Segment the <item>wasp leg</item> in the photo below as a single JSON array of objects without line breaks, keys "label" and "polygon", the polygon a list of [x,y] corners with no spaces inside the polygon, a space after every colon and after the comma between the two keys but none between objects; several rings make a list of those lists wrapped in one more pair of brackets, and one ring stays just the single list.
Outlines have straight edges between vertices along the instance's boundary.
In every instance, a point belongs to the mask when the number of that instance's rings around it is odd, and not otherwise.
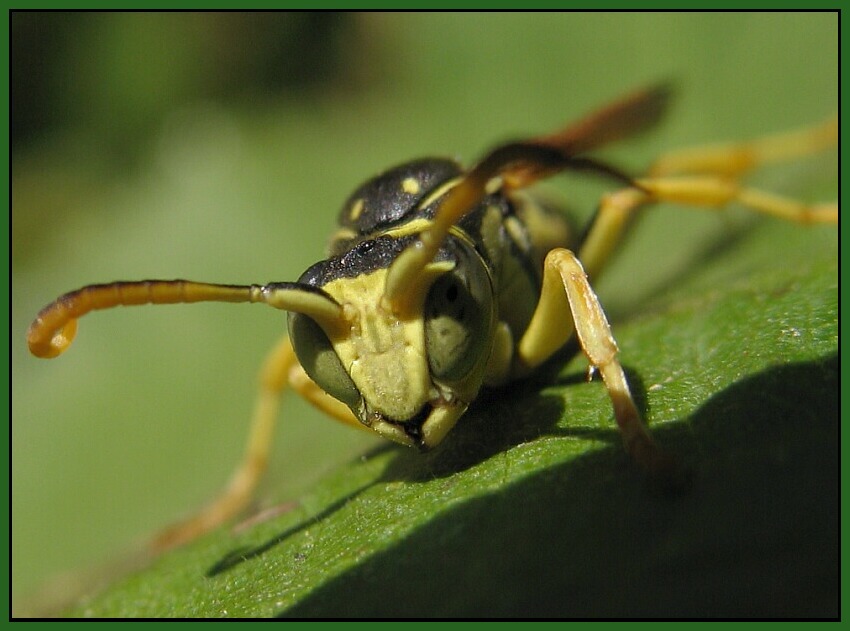
[{"label": "wasp leg", "polygon": [[671,461],[656,444],[646,429],[632,397],[622,367],[617,359],[618,348],[603,310],[577,257],[571,251],[559,248],[551,251],[545,259],[543,285],[539,302],[528,328],[519,342],[514,362],[515,373],[520,375],[549,358],[575,330],[582,349],[593,369],[598,370],[604,381],[613,405],[615,419],[628,453],[639,466],[652,473],[658,473],[669,470]]},{"label": "wasp leg", "polygon": [[649,193],[650,201],[664,201],[689,205],[710,209],[718,209],[735,202],[757,212],[804,224],[821,223],[838,224],[838,206],[836,202],[812,204],[784,197],[754,188],[743,187],[732,181],[720,177],[704,176],[692,176],[679,178],[654,178],[638,180],[638,184]]},{"label": "wasp leg", "polygon": [[228,484],[219,496],[196,515],[161,532],[153,542],[154,549],[160,551],[188,542],[217,527],[240,512],[249,502],[253,492],[266,468],[278,411],[280,397],[287,383],[289,372],[297,362],[288,338],[284,337],[269,354],[260,372],[260,391],[256,401],[243,459],[232,475]]},{"label": "wasp leg", "polygon": [[644,190],[626,189],[604,196],[592,226],[581,246],[579,255],[589,275],[596,279],[620,241],[631,220],[639,209],[650,203],[665,202],[681,204],[711,210],[720,210],[732,203],[738,203],[754,211],[803,224],[823,223],[838,224],[838,203],[810,204],[772,194],[758,189],[742,187],[733,181],[721,177],[705,176],[678,177],[641,179],[636,181]]},{"label": "wasp leg", "polygon": [[337,420],[363,428],[346,406],[327,395],[308,377],[298,362],[288,336],[284,336],[268,355],[259,375],[260,391],[257,397],[243,459],[231,476],[230,481],[220,495],[196,515],[161,532],[153,542],[154,550],[161,551],[186,543],[214,529],[239,513],[247,506],[260,480],[266,469],[278,413],[280,398],[287,384],[315,406]]},{"label": "wasp leg", "polygon": [[838,203],[810,204],[739,184],[737,180],[749,171],[768,163],[794,159],[825,149],[835,144],[837,139],[837,119],[832,119],[818,126],[741,143],[699,147],[670,153],[659,158],[649,172],[650,176],[636,181],[642,189],[628,188],[605,196],[578,254],[591,278],[597,278],[634,217],[643,206],[657,202],[671,202],[707,209],[720,209],[731,203],[738,203],[754,211],[802,224],[821,223],[837,224],[838,220]]},{"label": "wasp leg", "polygon": [[647,174],[652,177],[682,174],[710,174],[736,178],[754,169],[769,163],[792,160],[830,148],[837,143],[838,131],[838,120],[836,115],[818,125],[771,135],[744,142],[716,144],[683,149],[666,153],[655,161]]}]

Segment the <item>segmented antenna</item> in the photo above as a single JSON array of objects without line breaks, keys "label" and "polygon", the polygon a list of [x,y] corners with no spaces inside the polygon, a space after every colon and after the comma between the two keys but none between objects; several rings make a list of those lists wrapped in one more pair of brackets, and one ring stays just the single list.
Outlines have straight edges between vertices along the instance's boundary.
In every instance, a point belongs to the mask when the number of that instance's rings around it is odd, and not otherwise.
[{"label": "segmented antenna", "polygon": [[274,283],[266,285],[230,285],[201,283],[179,279],[173,280],[119,281],[107,284],[90,285],[63,295],[42,309],[28,329],[27,340],[30,351],[38,357],[53,358],[64,352],[74,339],[77,328],[77,320],[91,311],[123,306],[204,302],[235,302],[264,303],[278,309],[302,313],[311,317],[330,334],[344,324],[342,308],[330,295],[318,288],[296,283]]}]

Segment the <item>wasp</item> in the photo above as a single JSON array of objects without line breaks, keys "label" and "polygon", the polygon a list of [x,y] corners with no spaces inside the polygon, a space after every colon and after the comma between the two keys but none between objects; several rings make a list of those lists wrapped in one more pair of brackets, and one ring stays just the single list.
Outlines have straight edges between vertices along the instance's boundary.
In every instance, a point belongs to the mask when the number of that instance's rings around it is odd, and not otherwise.
[{"label": "wasp", "polygon": [[[252,285],[207,284],[185,280],[153,280],[89,285],[60,297],[41,310],[26,333],[30,351],[38,357],[58,357],[74,339],[78,318],[91,311],[125,305],[187,303],[210,301],[261,303],[288,312],[288,332],[272,350],[260,371],[260,386],[244,456],[222,494],[194,517],[163,532],[154,543],[161,549],[189,541],[234,517],[246,506],[267,464],[280,395],[287,385],[334,419],[378,434],[397,443],[428,451],[443,441],[484,387],[495,388],[527,376],[573,338],[605,384],[626,450],[637,465],[650,472],[662,470],[670,460],[652,438],[630,392],[610,325],[590,282],[601,273],[634,216],[651,203],[668,202],[716,210],[733,203],[798,223],[838,223],[838,203],[806,204],[743,185],[742,177],[759,166],[824,150],[837,143],[837,116],[817,126],[743,142],[664,153],[637,179],[591,156],[592,150],[650,128],[662,118],[672,97],[670,88],[662,84],[634,92],[554,134],[498,145],[468,170],[451,159],[426,158],[402,164],[364,182],[344,203],[325,258],[307,269],[297,281]],[[564,214],[524,190],[534,183],[564,170],[601,174],[619,187],[603,197],[588,225],[580,232]]]}]

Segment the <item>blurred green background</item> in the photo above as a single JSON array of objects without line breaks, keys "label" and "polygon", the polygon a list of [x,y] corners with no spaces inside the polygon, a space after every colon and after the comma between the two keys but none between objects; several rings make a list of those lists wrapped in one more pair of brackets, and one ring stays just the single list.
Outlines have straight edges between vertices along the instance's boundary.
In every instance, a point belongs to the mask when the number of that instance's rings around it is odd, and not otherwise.
[{"label": "blurred green background", "polygon": [[[669,120],[654,133],[602,153],[635,173],[663,148],[752,136],[820,120],[838,108],[838,22],[836,14],[711,13],[465,14],[14,13],[12,19],[13,280],[12,573],[15,600],[59,573],[109,560],[208,499],[223,484],[241,451],[255,388],[255,375],[266,350],[285,328],[283,315],[258,306],[202,305],[112,310],[85,317],[71,352],[51,362],[34,359],[26,350],[23,333],[38,309],[61,293],[83,285],[120,279],[178,278],[234,283],[292,280],[321,256],[340,204],[363,179],[398,162],[425,155],[447,155],[472,160],[497,141],[546,132],[637,86],[673,78],[680,92]],[[598,290],[616,321],[668,278],[667,271],[724,230],[727,222],[704,214],[666,209],[649,216]],[[337,425],[290,396],[284,405],[272,469],[260,495],[268,503],[294,498],[334,466],[363,452],[373,438]],[[795,181],[822,182],[826,198],[835,194],[834,162],[810,163],[764,174],[761,184],[793,193]],[[567,175],[549,186],[575,201],[578,215],[588,216],[605,184]]]}]

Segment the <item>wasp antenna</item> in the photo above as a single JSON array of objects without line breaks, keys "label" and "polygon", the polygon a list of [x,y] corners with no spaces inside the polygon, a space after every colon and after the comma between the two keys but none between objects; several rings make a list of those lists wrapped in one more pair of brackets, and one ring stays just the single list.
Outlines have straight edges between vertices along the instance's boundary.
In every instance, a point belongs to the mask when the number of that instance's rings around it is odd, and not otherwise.
[{"label": "wasp antenna", "polygon": [[420,234],[419,240],[402,252],[389,268],[385,287],[384,298],[393,308],[407,301],[407,296],[417,285],[416,278],[428,264],[432,262],[450,230],[462,217],[476,208],[489,192],[489,183],[501,177],[505,188],[516,189],[525,187],[538,180],[566,169],[595,172],[617,180],[626,185],[641,188],[629,176],[614,167],[592,159],[572,156],[555,147],[533,142],[514,142],[497,147],[465,175],[446,195],[440,203],[432,221]]},{"label": "wasp antenna", "polygon": [[444,197],[429,225],[421,232],[418,240],[402,252],[390,266],[387,273],[383,299],[395,313],[403,309],[409,303],[412,294],[417,291],[420,285],[418,281],[423,271],[433,260],[452,226],[463,216],[478,205],[485,195],[486,184],[490,179],[476,167],[466,174]]},{"label": "wasp antenna", "polygon": [[488,193],[488,186],[494,178],[529,169],[535,166],[540,170],[545,169],[551,174],[565,167],[567,159],[558,149],[533,143],[515,142],[502,145],[493,150],[463,176],[446,194],[441,201],[430,224],[420,232],[419,240],[402,252],[389,268],[385,286],[384,299],[394,308],[407,301],[407,296],[416,286],[416,278],[428,264],[432,262],[450,230],[463,216],[475,209]]},{"label": "wasp antenna", "polygon": [[629,186],[641,188],[633,179],[615,167],[578,155],[586,151],[642,131],[658,122],[666,111],[672,92],[671,84],[665,83],[638,91],[606,107],[592,113],[577,123],[553,134],[525,141],[507,143],[494,148],[448,192],[441,202],[431,223],[420,234],[420,239],[400,254],[388,271],[383,299],[394,309],[404,303],[415,285],[415,279],[434,258],[452,226],[481,202],[487,194],[490,182],[501,176],[504,188],[519,189],[566,169],[595,172],[617,180]]},{"label": "wasp antenna", "polygon": [[90,285],[63,295],[41,310],[28,329],[27,338],[30,351],[38,357],[49,358],[55,357],[64,352],[73,340],[77,326],[76,320],[91,311],[131,305],[185,303],[204,301],[221,301],[232,302],[251,301],[251,287],[220,285],[211,285],[178,279],[169,281],[155,280],[132,282],[119,281],[107,284]]},{"label": "wasp antenna", "polygon": [[321,288],[301,283],[289,282],[282,282],[269,284],[261,288],[262,301],[275,308],[305,315],[315,320],[330,337],[343,332],[348,322],[344,314],[343,307],[331,296]]},{"label": "wasp antenna", "polygon": [[267,285],[229,285],[201,283],[179,279],[173,280],[119,281],[107,284],[90,285],[61,296],[41,310],[28,329],[27,340],[30,351],[36,356],[44,358],[54,358],[64,352],[72,342],[76,333],[78,319],[91,311],[132,305],[190,303],[207,301],[222,302],[263,302],[278,308],[304,312],[331,327],[341,319],[342,308],[329,296],[313,299],[311,289],[292,283],[283,283]]}]

